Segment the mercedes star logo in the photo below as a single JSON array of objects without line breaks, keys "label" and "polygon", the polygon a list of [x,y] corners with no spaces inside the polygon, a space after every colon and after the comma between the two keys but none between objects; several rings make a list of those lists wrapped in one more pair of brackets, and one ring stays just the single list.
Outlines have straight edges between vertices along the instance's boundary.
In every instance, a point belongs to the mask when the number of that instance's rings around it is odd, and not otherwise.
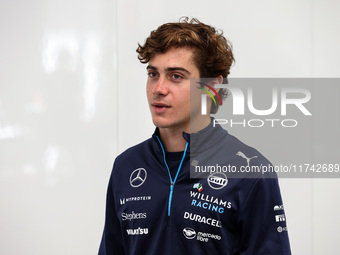
[{"label": "mercedes star logo", "polygon": [[130,176],[130,185],[135,188],[136,188],[142,185],[145,181],[147,177],[147,171],[143,168],[138,168],[133,171]]}]

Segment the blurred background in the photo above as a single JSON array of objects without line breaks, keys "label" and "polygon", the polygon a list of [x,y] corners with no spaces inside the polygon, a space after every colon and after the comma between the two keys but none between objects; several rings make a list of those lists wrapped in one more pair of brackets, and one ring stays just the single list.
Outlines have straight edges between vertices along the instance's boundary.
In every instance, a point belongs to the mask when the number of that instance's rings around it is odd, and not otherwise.
[{"label": "blurred background", "polygon": [[[226,37],[232,42],[236,61],[229,77],[254,78],[339,78],[340,74],[340,2],[336,0],[258,0],[174,1],[72,0],[0,0],[0,253],[8,255],[67,255],[88,255],[97,253],[104,223],[106,189],[114,158],[125,149],[150,137],[154,128],[150,117],[145,94],[146,73],[145,66],[139,63],[135,50],[138,43],[143,43],[149,33],[159,25],[171,21],[177,21],[180,16],[194,17],[223,30]],[[280,179],[281,190],[284,201],[293,254],[335,254],[340,248],[337,238],[340,234],[339,205],[339,179],[291,179]],[[261,151],[265,156],[271,152]]]}]

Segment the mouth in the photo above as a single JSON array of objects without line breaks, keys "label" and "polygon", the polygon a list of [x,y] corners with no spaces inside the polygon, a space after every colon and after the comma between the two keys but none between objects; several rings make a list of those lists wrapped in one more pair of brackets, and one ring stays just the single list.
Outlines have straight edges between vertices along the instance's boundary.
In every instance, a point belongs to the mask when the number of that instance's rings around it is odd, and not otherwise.
[{"label": "mouth", "polygon": [[154,112],[159,113],[163,113],[169,109],[170,107],[171,109],[171,106],[167,104],[163,103],[159,103],[155,102],[156,103],[152,103],[151,105],[154,111]]}]

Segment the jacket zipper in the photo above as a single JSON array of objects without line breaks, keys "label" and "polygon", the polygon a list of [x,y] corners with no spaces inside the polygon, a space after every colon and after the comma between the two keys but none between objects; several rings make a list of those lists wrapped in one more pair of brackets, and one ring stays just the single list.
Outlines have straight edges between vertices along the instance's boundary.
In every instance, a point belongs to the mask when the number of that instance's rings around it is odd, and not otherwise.
[{"label": "jacket zipper", "polygon": [[157,135],[156,137],[161,147],[163,155],[163,159],[165,164],[168,171],[170,182],[170,189],[168,207],[168,216],[170,216],[171,208],[172,197],[173,195],[174,186],[180,171],[182,167],[183,162],[187,151],[188,145],[189,144],[187,141],[186,146],[183,155],[174,180],[172,180],[171,174],[170,170],[166,161],[165,152],[164,148],[160,139]]}]

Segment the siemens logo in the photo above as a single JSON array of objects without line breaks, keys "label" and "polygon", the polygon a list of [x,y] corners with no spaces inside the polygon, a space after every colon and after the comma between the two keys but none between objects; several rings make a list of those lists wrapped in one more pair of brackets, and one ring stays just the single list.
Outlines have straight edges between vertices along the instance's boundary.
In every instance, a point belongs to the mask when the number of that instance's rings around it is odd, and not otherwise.
[{"label": "siemens logo", "polygon": [[135,213],[133,210],[131,213],[127,213],[123,212],[121,215],[122,219],[122,221],[130,220],[129,221],[137,219],[143,219],[147,218],[147,214],[145,213]]}]

